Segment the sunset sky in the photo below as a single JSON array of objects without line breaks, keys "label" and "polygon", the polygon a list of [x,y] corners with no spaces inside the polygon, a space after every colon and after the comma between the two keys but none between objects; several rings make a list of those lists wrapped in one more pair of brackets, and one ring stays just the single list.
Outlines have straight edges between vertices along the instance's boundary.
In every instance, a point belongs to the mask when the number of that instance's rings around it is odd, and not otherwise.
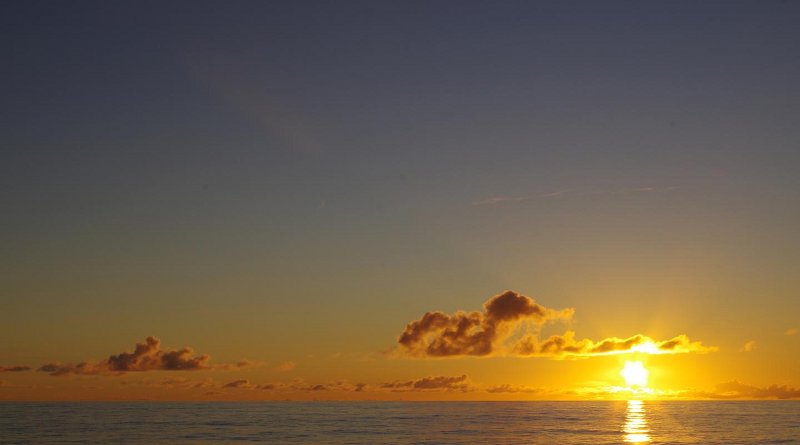
[{"label": "sunset sky", "polygon": [[[695,1],[155,2],[3,2],[0,8],[0,400],[201,400],[290,399],[493,400],[615,398],[800,398],[800,1]],[[620,372],[640,362],[649,374],[647,387],[629,386]]]}]

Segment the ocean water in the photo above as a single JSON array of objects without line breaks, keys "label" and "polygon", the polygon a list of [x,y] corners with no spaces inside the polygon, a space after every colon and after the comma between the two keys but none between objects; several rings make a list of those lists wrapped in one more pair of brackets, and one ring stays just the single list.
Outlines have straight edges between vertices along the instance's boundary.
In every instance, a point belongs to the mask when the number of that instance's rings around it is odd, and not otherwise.
[{"label": "ocean water", "polygon": [[800,401],[610,401],[604,402],[270,402],[206,403],[0,403],[0,444],[66,444],[70,443],[149,444],[241,443],[300,444],[611,444],[800,444]]}]

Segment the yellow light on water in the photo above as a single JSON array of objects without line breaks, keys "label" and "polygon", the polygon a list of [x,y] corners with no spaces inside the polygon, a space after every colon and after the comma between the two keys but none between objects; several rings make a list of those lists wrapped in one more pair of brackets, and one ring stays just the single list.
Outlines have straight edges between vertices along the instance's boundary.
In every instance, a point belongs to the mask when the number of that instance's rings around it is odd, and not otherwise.
[{"label": "yellow light on water", "polygon": [[623,439],[625,443],[640,444],[649,443],[650,439],[645,407],[641,400],[629,400],[627,405],[626,418],[623,429],[624,435]]}]

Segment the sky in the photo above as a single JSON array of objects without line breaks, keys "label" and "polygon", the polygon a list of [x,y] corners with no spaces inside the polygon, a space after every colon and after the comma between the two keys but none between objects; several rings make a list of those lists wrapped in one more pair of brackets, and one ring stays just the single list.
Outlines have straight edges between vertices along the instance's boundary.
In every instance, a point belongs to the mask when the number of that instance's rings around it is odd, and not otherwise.
[{"label": "sky", "polygon": [[[0,339],[0,400],[259,400],[263,399],[492,400],[646,397],[682,398],[800,398],[800,236],[800,83],[800,3],[775,1],[305,2],[8,1],[0,6]],[[627,385],[620,373],[626,362],[641,362],[649,373],[648,385]]]}]

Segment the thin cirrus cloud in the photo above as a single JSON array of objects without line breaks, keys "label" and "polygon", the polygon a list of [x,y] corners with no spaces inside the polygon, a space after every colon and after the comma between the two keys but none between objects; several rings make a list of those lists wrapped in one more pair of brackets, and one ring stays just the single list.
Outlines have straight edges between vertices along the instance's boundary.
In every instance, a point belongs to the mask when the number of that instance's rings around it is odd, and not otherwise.
[{"label": "thin cirrus cloud", "polygon": [[647,193],[664,193],[674,191],[680,188],[676,186],[667,186],[665,187],[641,187],[601,190],[582,191],[563,190],[535,195],[517,196],[506,196],[502,195],[479,199],[472,202],[473,206],[491,206],[495,205],[516,203],[541,199],[553,198],[565,196],[610,195],[638,194]]},{"label": "thin cirrus cloud", "polygon": [[[420,319],[410,322],[399,337],[397,352],[402,356],[422,358],[473,356],[511,355],[523,357],[542,356],[555,358],[576,357],[585,357],[626,353],[667,354],[714,351],[718,348],[704,346],[700,341],[691,341],[688,336],[682,334],[668,340],[658,341],[641,334],[626,338],[611,337],[596,342],[589,339],[576,340],[573,330],[561,335],[554,335],[544,340],[538,339],[538,331],[544,323],[555,321],[569,321],[574,313],[574,308],[556,310],[542,306],[529,297],[510,290],[490,298],[484,305],[483,311],[465,312],[461,311],[451,314],[436,311],[425,313]],[[527,334],[511,340],[511,334],[521,329],[528,330]]]},{"label": "thin cirrus cloud", "polygon": [[126,372],[160,371],[188,371],[218,369],[239,369],[252,366],[254,362],[244,360],[234,364],[225,364],[214,367],[209,364],[210,356],[206,354],[195,355],[193,349],[188,347],[177,349],[162,349],[160,339],[149,335],[143,343],[137,343],[133,352],[123,352],[119,354],[110,356],[104,360],[96,362],[87,361],[75,364],[54,362],[45,364],[36,369],[41,372],[46,372],[52,376],[106,374],[111,375],[120,375]]}]

